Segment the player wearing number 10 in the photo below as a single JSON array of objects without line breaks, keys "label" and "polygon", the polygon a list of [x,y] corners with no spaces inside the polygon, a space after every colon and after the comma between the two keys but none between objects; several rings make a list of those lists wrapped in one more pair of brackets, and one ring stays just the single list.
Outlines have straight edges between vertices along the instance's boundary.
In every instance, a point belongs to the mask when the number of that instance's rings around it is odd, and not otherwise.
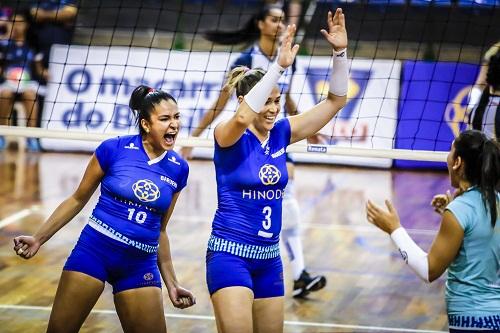
[{"label": "player wearing number 10", "polygon": [[310,110],[298,115],[275,121],[280,109],[280,92],[278,84],[281,75],[293,62],[299,46],[292,46],[296,26],[289,26],[280,48],[277,62],[271,65],[266,73],[262,70],[237,67],[230,74],[230,80],[235,82],[236,92],[240,104],[232,118],[217,125],[215,129],[215,148],[214,159],[218,192],[218,207],[215,215],[207,253],[207,282],[215,313],[218,331],[228,333],[236,332],[241,333],[259,332],[272,333],[283,331],[283,269],[279,252],[279,237],[281,226],[283,193],[288,180],[286,165],[286,147],[315,133],[328,123],[346,103],[348,75],[348,67],[346,55],[347,39],[344,16],[341,9],[337,9],[334,17],[330,12],[328,18],[329,32],[322,30],[323,34],[334,49],[333,69],[328,97]]},{"label": "player wearing number 10", "polygon": [[100,183],[101,195],[77,243],[63,269],[48,326],[48,332],[77,332],[102,292],[106,281],[112,285],[116,309],[125,332],[166,332],[161,289],[162,277],[173,305],[179,308],[187,308],[195,303],[194,296],[178,284],[172,263],[166,227],[180,192],[186,185],[189,165],[172,150],[180,127],[180,116],[175,99],[167,93],[140,85],[133,91],[129,106],[136,112],[140,134],[109,139],[100,144],[91,159],[79,187],[73,195],[60,204],[44,225],[32,236],[19,236],[14,239],[14,250],[25,259],[33,257],[44,243],[81,211]]}]

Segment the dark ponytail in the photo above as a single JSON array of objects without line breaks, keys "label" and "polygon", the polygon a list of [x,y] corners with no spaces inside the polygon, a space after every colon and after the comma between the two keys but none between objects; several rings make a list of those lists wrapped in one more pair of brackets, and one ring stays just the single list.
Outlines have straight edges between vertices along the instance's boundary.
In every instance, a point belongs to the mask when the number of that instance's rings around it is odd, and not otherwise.
[{"label": "dark ponytail", "polygon": [[258,13],[257,13],[251,17],[249,21],[239,30],[231,31],[209,30],[204,33],[204,37],[208,40],[214,43],[224,45],[232,45],[242,43],[249,44],[255,42],[259,38],[260,32],[258,28],[258,21],[263,21],[269,14],[271,10],[276,9],[282,10],[282,6],[278,4],[265,5]]},{"label": "dark ponytail", "polygon": [[493,139],[491,139],[484,142],[484,145],[482,155],[482,173],[481,182],[479,186],[483,195],[484,200],[487,201],[490,209],[492,226],[494,227],[498,215],[497,206],[497,193],[500,189],[500,148],[498,142]]},{"label": "dark ponytail", "polygon": [[473,129],[478,130],[482,130],[483,120],[485,111],[489,101],[490,95],[489,90],[489,86],[486,86],[483,91],[481,95],[480,100],[476,108],[473,112],[473,116],[471,120],[470,121],[470,125],[471,123]]},{"label": "dark ponytail", "polygon": [[[487,84],[483,91],[479,102],[472,114],[472,119],[469,120],[469,122],[472,126],[473,129],[482,130],[483,122],[484,115],[489,103],[490,99],[490,88],[493,88],[494,91],[500,90],[500,52],[498,52],[489,58],[488,69],[486,79]],[[500,125],[495,122],[495,132],[500,133],[498,126]],[[495,113],[497,116],[500,111],[500,105],[498,105]]]},{"label": "dark ponytail", "polygon": [[151,119],[151,113],[153,110],[155,105],[159,104],[163,100],[169,101],[170,100],[177,104],[177,102],[174,97],[164,91],[155,89],[144,85],[140,85],[134,89],[130,98],[129,102],[129,106],[133,111],[136,118],[136,123],[139,128],[140,134],[144,136],[145,132],[141,125],[142,118],[148,121],[152,120]]},{"label": "dark ponytail", "polygon": [[498,216],[497,203],[497,194],[500,189],[500,145],[493,139],[489,140],[484,133],[476,130],[469,130],[461,133],[454,143],[455,147],[456,155],[461,157],[465,164],[465,178],[473,185],[479,187],[485,206],[489,208],[492,226],[494,227]]},{"label": "dark ponytail", "polygon": [[500,51],[496,51],[498,52],[492,56],[489,61],[488,65],[488,69],[486,79],[487,84],[492,87],[495,91],[500,89]]}]

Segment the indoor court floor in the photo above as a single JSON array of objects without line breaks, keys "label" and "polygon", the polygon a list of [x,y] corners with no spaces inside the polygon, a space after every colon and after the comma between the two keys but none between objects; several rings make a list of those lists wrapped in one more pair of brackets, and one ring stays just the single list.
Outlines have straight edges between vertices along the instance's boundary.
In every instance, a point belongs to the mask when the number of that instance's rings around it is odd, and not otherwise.
[{"label": "indoor court floor", "polygon": [[[444,277],[429,285],[421,282],[403,262],[387,236],[366,221],[364,207],[366,200],[370,198],[381,204],[386,197],[393,200],[400,213],[402,222],[412,236],[427,251],[439,225],[439,217],[430,207],[431,196],[449,189],[447,173],[434,171],[392,171],[376,169],[326,166],[299,164],[296,173],[296,191],[302,213],[302,231],[306,263],[309,271],[325,275],[328,280],[327,287],[303,300],[291,298],[292,281],[286,250],[282,247],[286,287],[285,316],[285,332],[438,332],[447,330],[444,299]],[[0,333],[26,333],[45,332],[46,326],[62,267],[89,215],[97,198],[98,191],[80,214],[43,247],[35,257],[27,261],[14,254],[12,238],[20,234],[32,234],[59,203],[73,192],[78,184],[91,155],[54,153],[20,154],[13,152],[0,152]],[[216,206],[215,174],[212,161],[195,160],[190,162],[190,174],[188,185],[181,194],[168,228],[173,260],[180,284],[196,293],[197,305],[184,311],[173,308],[164,289],[165,312],[169,332],[217,332],[205,280],[205,253],[211,222]],[[80,332],[122,332],[113,304],[111,290],[108,285]]]}]

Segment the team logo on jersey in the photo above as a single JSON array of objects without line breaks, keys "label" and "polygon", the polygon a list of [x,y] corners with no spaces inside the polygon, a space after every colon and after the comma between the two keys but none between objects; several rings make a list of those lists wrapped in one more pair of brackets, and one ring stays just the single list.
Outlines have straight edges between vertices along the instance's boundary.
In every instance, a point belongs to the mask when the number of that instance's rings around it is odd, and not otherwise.
[{"label": "team logo on jersey", "polygon": [[277,184],[280,179],[281,175],[281,173],[276,166],[270,164],[266,164],[261,167],[261,168],[259,172],[259,177],[263,184],[266,185],[273,185]]},{"label": "team logo on jersey", "polygon": [[148,179],[140,180],[133,184],[132,188],[136,197],[143,202],[149,202],[157,200],[160,196],[160,191],[157,185]]}]

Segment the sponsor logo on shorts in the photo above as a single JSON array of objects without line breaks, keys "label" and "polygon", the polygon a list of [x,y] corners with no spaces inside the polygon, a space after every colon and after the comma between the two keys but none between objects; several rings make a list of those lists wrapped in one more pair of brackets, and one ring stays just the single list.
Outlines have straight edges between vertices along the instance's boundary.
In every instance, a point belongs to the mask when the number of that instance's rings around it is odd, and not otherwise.
[{"label": "sponsor logo on shorts", "polygon": [[143,275],[143,279],[147,281],[149,281],[153,279],[154,277],[153,273],[147,273]]}]

